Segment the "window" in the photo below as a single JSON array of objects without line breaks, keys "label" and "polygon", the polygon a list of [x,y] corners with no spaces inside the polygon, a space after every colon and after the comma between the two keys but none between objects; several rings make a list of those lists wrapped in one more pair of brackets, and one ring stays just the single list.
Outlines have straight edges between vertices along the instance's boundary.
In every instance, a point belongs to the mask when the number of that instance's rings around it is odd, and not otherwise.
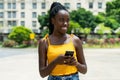
[{"label": "window", "polygon": [[89,8],[93,8],[93,2],[89,2]]},{"label": "window", "polygon": [[8,9],[11,9],[11,3],[8,3]]},{"label": "window", "polygon": [[21,12],[21,18],[25,18],[25,12]]},{"label": "window", "polygon": [[98,2],[98,8],[101,9],[102,7],[102,2]]},{"label": "window", "polygon": [[16,3],[12,3],[12,9],[16,9]]},{"label": "window", "polygon": [[81,3],[77,3],[77,8],[78,10],[81,6]]},{"label": "window", "polygon": [[4,18],[4,16],[3,12],[0,12],[0,18]]},{"label": "window", "polygon": [[36,23],[38,23],[36,21],[32,21],[32,26],[35,27],[36,27]]},{"label": "window", "polygon": [[17,22],[15,21],[13,21],[12,25],[15,26],[17,25]]},{"label": "window", "polygon": [[2,3],[0,3],[0,9],[4,9],[4,4]]},{"label": "window", "polygon": [[21,21],[21,25],[24,26],[25,26],[25,21]]},{"label": "window", "polygon": [[41,13],[43,17],[46,13],[44,12],[43,12]]},{"label": "window", "polygon": [[3,21],[0,21],[0,27],[3,27]]},{"label": "window", "polygon": [[8,26],[12,27],[15,26],[16,26],[16,21],[8,21]]},{"label": "window", "polygon": [[11,23],[12,25],[11,21],[8,21],[8,26],[12,27],[11,26]]},{"label": "window", "polygon": [[36,12],[32,12],[32,18],[36,18],[37,17],[37,13]]},{"label": "window", "polygon": [[16,3],[8,3],[8,9],[16,9]]},{"label": "window", "polygon": [[21,9],[25,9],[25,3],[21,3]]},{"label": "window", "polygon": [[16,11],[11,11],[13,12],[9,11],[7,12],[8,14],[8,18],[16,18]]},{"label": "window", "polygon": [[32,3],[32,5],[33,9],[37,9],[37,3]]},{"label": "window", "polygon": [[43,1],[41,8],[44,9],[46,8],[46,5]]},{"label": "window", "polygon": [[16,12],[14,10],[12,13],[12,18],[16,18]]},{"label": "window", "polygon": [[70,9],[70,3],[64,3],[64,6],[67,8],[65,9]]},{"label": "window", "polygon": [[8,13],[8,18],[11,18],[11,12],[10,11],[6,12]]}]

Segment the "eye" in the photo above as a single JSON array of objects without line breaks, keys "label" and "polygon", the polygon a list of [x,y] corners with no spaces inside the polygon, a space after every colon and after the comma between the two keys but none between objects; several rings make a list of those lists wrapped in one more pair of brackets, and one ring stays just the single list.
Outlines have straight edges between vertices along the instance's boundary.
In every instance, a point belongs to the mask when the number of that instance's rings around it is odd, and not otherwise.
[{"label": "eye", "polygon": [[64,22],[64,18],[60,18],[59,20],[60,22]]}]

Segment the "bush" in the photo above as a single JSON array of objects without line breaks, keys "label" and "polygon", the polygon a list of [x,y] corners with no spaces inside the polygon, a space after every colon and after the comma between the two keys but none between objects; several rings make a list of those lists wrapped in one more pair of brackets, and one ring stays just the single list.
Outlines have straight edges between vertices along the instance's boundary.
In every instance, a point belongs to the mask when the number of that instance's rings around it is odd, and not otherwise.
[{"label": "bush", "polygon": [[120,42],[120,38],[115,38],[116,43],[119,44]]},{"label": "bush", "polygon": [[32,33],[32,31],[31,30],[27,28],[22,26],[20,26],[12,28],[12,30],[10,34],[9,33],[8,38],[15,41],[19,44],[22,44],[23,41],[29,41],[30,39],[30,33]]},{"label": "bush", "polygon": [[17,43],[13,40],[7,40],[3,42],[2,46],[5,47],[13,47],[17,45]]},{"label": "bush", "polygon": [[30,41],[23,41],[22,44],[27,47],[28,46],[32,45],[31,44]]},{"label": "bush", "polygon": [[103,47],[109,48],[110,47],[119,47],[120,43],[120,38],[106,38],[104,39],[100,38],[102,39],[93,38],[91,39],[87,39],[87,42],[86,43],[88,47],[98,47],[102,48]]},{"label": "bush", "polygon": [[34,46],[37,47],[38,45],[38,41],[39,40],[35,39],[34,39],[33,43],[34,41]]}]

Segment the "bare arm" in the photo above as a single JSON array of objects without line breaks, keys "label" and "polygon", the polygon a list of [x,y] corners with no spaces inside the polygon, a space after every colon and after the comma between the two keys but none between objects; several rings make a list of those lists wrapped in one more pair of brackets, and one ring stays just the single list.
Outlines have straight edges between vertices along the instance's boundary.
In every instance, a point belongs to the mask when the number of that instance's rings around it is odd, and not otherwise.
[{"label": "bare arm", "polygon": [[43,40],[40,40],[39,45],[38,51],[39,55],[38,53],[39,57],[39,70],[41,77],[45,77],[49,75],[55,67],[57,64],[64,64],[64,59],[65,61],[67,57],[63,55],[58,56],[58,57],[49,64],[47,64],[47,50],[48,44],[47,46],[47,41]]},{"label": "bare arm", "polygon": [[41,77],[45,77],[48,76],[56,65],[54,61],[52,62],[48,65],[47,64],[47,42],[44,40],[40,40],[38,50],[39,64],[39,70]]},{"label": "bare arm", "polygon": [[75,46],[77,58],[78,62],[77,61],[76,66],[78,70],[78,71],[84,74],[87,72],[87,67],[84,55],[82,45],[82,44],[81,40],[77,37],[75,35],[73,41]]}]

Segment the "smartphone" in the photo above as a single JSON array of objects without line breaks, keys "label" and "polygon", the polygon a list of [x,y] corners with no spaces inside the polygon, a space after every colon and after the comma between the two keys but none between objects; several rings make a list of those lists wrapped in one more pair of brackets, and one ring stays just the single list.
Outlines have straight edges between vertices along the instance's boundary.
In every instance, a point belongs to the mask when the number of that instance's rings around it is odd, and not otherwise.
[{"label": "smartphone", "polygon": [[74,51],[66,51],[65,56],[71,56],[72,57],[74,53]]}]

